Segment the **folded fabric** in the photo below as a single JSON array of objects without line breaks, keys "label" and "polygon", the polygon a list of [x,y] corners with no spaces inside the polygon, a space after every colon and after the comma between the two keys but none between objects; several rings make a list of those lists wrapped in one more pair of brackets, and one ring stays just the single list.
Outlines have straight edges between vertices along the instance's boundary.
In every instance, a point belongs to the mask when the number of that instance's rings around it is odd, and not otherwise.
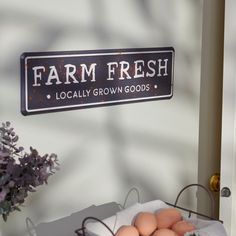
[{"label": "folded fabric", "polygon": [[[148,202],[141,204],[137,203],[125,209],[120,211],[114,215],[110,217],[103,220],[103,221],[112,231],[115,234],[120,227],[124,225],[132,225],[136,215],[140,212],[155,212],[163,208],[170,208],[167,204],[160,200],[156,200]],[[185,236],[192,236],[194,232],[196,236],[228,236],[224,228],[223,224],[217,221],[212,221],[199,219],[194,217],[190,218],[183,216],[184,220],[191,223],[195,225],[196,230],[185,234]],[[86,231],[87,235],[92,236],[111,236],[111,234],[101,223],[97,222],[90,222],[86,224]]]},{"label": "folded fabric", "polygon": [[142,208],[141,206],[143,212],[150,212],[154,213],[159,210],[163,208],[169,208],[169,205],[168,205],[164,202],[160,200],[152,200],[154,201],[150,201],[142,204]]},{"label": "folded fabric", "polygon": [[[141,204],[138,203],[134,205],[121,211],[110,217],[103,220],[103,221],[114,233],[116,230],[118,226],[119,229],[119,226],[123,225],[127,225],[132,224],[132,222],[133,216],[139,212],[141,207]],[[111,234],[103,225],[98,222],[91,222],[86,224],[86,230],[89,235],[106,236],[111,236]]]},{"label": "folded fabric", "polygon": [[195,219],[183,218],[187,221],[190,222],[195,225],[196,229],[196,230],[190,233],[186,233],[185,236],[191,236],[194,232],[196,235],[197,236],[227,236],[227,234],[224,227],[222,223],[218,221],[209,220]]}]

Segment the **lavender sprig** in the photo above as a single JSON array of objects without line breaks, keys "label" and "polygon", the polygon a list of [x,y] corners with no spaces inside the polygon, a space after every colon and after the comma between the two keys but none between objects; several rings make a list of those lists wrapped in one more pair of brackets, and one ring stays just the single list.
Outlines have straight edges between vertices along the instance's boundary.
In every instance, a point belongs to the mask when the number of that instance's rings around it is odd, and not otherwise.
[{"label": "lavender sprig", "polygon": [[48,178],[57,171],[59,165],[56,154],[47,155],[40,156],[37,150],[31,147],[29,153],[25,152],[23,147],[18,147],[17,144],[19,137],[11,126],[10,122],[5,122],[7,123],[2,123],[2,127],[0,127],[0,212],[5,222],[10,213],[16,210],[20,211],[19,206],[23,203],[29,192],[36,192],[35,188],[48,182]]}]

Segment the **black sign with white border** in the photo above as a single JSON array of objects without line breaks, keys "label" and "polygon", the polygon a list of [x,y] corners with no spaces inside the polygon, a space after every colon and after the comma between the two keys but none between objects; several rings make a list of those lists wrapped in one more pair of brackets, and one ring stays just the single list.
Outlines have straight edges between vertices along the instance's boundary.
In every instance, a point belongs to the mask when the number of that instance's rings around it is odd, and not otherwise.
[{"label": "black sign with white border", "polygon": [[101,106],[111,105],[171,98],[173,94],[174,60],[174,48],[170,47],[164,48],[120,49],[59,52],[35,52],[23,53],[21,57],[21,111],[23,115],[43,113]]}]

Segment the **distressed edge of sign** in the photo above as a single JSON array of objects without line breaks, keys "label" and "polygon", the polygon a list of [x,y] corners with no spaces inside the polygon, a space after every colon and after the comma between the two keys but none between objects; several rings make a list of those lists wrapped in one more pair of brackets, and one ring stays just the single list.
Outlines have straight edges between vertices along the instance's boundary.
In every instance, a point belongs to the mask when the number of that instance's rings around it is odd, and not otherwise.
[{"label": "distressed edge of sign", "polygon": [[89,54],[114,53],[118,53],[118,54],[122,53],[140,51],[138,52],[153,51],[171,51],[175,52],[175,51],[174,47],[168,46],[170,47],[156,47],[138,48],[131,48],[113,49],[105,49],[89,50],[85,50],[67,51],[56,51],[38,52],[25,52],[21,54],[21,59],[23,59],[27,57],[36,56],[37,54],[37,57],[50,56],[65,55],[70,54],[71,56],[79,54]]},{"label": "distressed edge of sign", "polygon": [[27,53],[23,53],[22,55],[21,53],[20,60],[20,68],[21,72],[20,83],[20,91],[21,89],[20,93],[21,101],[20,99],[21,109],[21,114],[25,116],[30,114],[26,111],[26,105],[25,107],[26,102],[25,97],[25,79],[24,81],[25,75],[25,70],[26,72],[25,67],[26,67],[25,62],[25,54]]}]

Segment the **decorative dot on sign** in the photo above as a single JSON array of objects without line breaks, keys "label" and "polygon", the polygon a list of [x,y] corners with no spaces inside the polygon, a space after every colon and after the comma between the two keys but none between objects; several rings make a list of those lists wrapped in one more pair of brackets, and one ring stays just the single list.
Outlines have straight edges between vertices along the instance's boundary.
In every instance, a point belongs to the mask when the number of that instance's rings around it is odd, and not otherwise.
[{"label": "decorative dot on sign", "polygon": [[51,95],[49,94],[45,97],[47,97],[47,99],[51,99]]},{"label": "decorative dot on sign", "polygon": [[156,85],[154,85],[154,88],[157,89],[159,87]]}]

